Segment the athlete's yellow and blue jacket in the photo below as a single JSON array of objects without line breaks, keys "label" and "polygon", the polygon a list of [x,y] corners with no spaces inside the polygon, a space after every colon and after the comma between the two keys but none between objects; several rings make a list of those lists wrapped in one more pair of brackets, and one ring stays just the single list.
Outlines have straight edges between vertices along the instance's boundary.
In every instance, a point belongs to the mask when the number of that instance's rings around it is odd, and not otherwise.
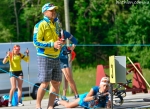
[{"label": "athlete's yellow and blue jacket", "polygon": [[37,50],[37,55],[53,58],[58,58],[60,53],[60,50],[55,51],[54,48],[54,42],[58,40],[59,30],[59,25],[56,18],[54,21],[54,23],[49,20],[48,17],[44,16],[43,20],[42,20],[35,25],[34,30],[33,39],[33,43]]}]

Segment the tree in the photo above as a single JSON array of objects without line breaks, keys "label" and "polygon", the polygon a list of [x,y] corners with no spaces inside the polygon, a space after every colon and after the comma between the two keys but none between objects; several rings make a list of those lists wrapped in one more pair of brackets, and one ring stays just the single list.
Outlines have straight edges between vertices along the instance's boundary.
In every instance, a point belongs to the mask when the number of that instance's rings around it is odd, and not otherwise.
[{"label": "tree", "polygon": [[127,22],[128,30],[126,34],[126,36],[128,40],[129,44],[138,44],[142,46],[136,46],[128,47],[128,50],[127,55],[131,57],[135,62],[141,62],[139,63],[143,66],[141,67],[150,67],[150,63],[149,50],[150,50],[148,46],[144,46],[145,44],[149,44],[150,42],[150,32],[149,34],[150,27],[147,25],[150,25],[150,5],[135,5],[134,7],[134,4],[131,8],[131,13],[128,18]]}]

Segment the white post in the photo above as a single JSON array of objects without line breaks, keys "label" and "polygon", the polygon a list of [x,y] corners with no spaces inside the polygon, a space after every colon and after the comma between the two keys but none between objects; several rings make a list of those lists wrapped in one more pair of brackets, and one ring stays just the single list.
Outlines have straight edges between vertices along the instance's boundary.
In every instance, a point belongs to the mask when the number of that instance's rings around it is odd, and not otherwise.
[{"label": "white post", "polygon": [[[65,25],[66,31],[70,32],[70,26],[69,13],[69,5],[67,4],[69,4],[68,0],[64,0],[64,4],[65,18]],[[72,63],[68,63],[70,64],[71,74],[72,72]],[[69,40],[67,38],[67,46],[69,46]],[[69,86],[69,93],[71,93],[71,90]],[[69,61],[70,59],[70,54],[69,56]]]}]

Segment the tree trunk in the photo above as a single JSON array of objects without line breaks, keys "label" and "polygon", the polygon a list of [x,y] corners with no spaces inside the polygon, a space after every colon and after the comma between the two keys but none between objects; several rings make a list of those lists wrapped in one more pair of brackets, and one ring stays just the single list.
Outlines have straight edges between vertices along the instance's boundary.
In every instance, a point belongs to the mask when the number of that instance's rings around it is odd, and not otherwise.
[{"label": "tree trunk", "polygon": [[17,11],[16,7],[17,9],[16,4],[16,0],[14,0],[14,10],[16,21],[17,34],[17,41],[19,41],[19,28],[18,17]]},{"label": "tree trunk", "polygon": [[30,22],[27,17],[27,34],[28,38],[27,36],[27,41],[30,41],[30,35],[31,37],[30,32]]}]

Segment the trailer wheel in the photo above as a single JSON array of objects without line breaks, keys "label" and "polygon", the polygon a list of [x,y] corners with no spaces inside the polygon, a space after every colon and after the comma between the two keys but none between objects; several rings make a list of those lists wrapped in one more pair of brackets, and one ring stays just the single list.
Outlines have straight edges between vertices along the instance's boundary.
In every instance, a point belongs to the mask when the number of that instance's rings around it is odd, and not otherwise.
[{"label": "trailer wheel", "polygon": [[40,84],[36,84],[34,87],[31,95],[32,99],[34,99],[34,101],[37,97],[37,92],[39,87],[36,86],[40,86]]}]

